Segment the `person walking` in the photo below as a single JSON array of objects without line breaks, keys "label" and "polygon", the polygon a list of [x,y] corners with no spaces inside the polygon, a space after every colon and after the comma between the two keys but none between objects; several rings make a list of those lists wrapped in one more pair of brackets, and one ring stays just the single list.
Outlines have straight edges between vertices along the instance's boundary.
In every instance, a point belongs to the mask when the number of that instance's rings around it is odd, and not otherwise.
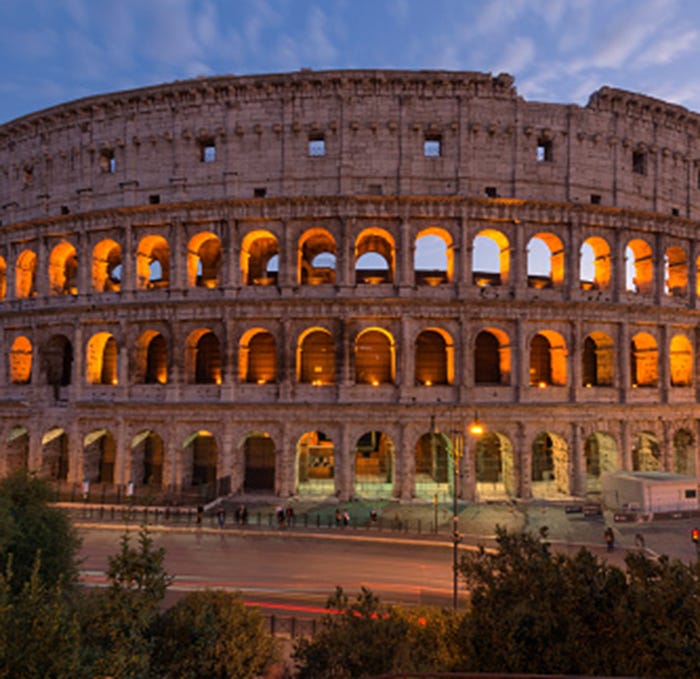
[{"label": "person walking", "polygon": [[612,528],[608,526],[605,530],[604,534],[604,538],[608,552],[612,552],[614,549],[614,534]]}]

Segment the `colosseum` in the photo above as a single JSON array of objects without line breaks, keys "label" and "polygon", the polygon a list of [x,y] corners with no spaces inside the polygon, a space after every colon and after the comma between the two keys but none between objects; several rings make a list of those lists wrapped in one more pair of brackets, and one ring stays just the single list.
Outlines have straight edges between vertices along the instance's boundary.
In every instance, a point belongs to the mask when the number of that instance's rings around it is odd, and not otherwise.
[{"label": "colosseum", "polygon": [[[300,497],[432,499],[451,496],[453,459],[459,460],[458,490],[467,501],[596,497],[604,471],[631,470],[697,474],[699,425],[697,360],[700,275],[700,114],[644,95],[605,87],[593,93],[586,106],[531,102],[518,95],[512,76],[472,72],[303,70],[292,74],[209,77],[80,99],[0,125],[0,475],[24,466],[54,480],[65,491],[90,484],[90,494],[184,498],[249,493]],[[485,433],[474,437],[469,426],[477,418]]]}]

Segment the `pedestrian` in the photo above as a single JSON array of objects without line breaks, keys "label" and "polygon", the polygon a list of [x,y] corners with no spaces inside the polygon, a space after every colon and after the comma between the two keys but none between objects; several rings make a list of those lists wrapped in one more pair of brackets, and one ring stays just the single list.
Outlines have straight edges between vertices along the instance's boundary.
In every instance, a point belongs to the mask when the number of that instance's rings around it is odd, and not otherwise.
[{"label": "pedestrian", "polygon": [[341,524],[342,520],[342,516],[340,508],[336,508],[335,513],[335,523],[338,528]]},{"label": "pedestrian", "polygon": [[645,541],[644,537],[641,533],[637,533],[635,536],[635,544],[638,549],[643,550],[645,547]]},{"label": "pedestrian", "polygon": [[285,524],[285,513],[281,506],[276,507],[276,515],[279,527],[283,528]]},{"label": "pedestrian", "polygon": [[245,504],[241,504],[240,508],[241,522],[242,525],[246,525],[248,517],[248,512],[247,508]]},{"label": "pedestrian", "polygon": [[294,523],[294,517],[295,519],[294,511],[293,507],[289,506],[286,509],[286,514],[287,526],[292,527]]},{"label": "pedestrian", "polygon": [[608,552],[612,552],[614,549],[614,536],[613,531],[611,527],[607,527],[605,530],[604,537]]},{"label": "pedestrian", "polygon": [[204,508],[201,504],[197,506],[196,515],[196,521],[197,525],[201,525],[202,523],[203,518]]},{"label": "pedestrian", "polygon": [[345,510],[344,509],[342,518],[343,520],[343,526],[348,526],[350,522],[350,518],[349,514],[347,510]]},{"label": "pedestrian", "polygon": [[217,516],[218,524],[221,529],[223,529],[225,521],[225,510],[222,506],[217,509]]},{"label": "pedestrian", "polygon": [[372,508],[370,512],[370,521],[372,525],[376,524],[377,520],[377,512],[375,508]]}]

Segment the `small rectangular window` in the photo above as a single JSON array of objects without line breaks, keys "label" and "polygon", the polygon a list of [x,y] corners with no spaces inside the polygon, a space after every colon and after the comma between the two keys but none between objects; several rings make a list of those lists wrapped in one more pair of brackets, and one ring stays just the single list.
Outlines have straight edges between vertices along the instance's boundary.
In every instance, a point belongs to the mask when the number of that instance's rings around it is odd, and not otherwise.
[{"label": "small rectangular window", "polygon": [[488,186],[486,187],[485,188],[485,196],[489,198],[497,198],[498,196],[497,190],[496,187]]},{"label": "small rectangular window", "polygon": [[105,150],[100,153],[99,165],[102,172],[112,174],[116,172],[116,161],[113,150]]},{"label": "small rectangular window", "polygon": [[216,161],[216,149],[215,142],[211,139],[201,143],[201,162],[206,163],[210,163]]},{"label": "small rectangular window", "polygon": [[671,211],[672,216],[678,217],[680,213],[678,208],[672,208]]},{"label": "small rectangular window", "polygon": [[537,162],[553,162],[553,144],[551,140],[543,139],[539,139],[537,147]]},{"label": "small rectangular window", "polygon": [[647,171],[646,164],[646,153],[642,151],[634,151],[632,158],[632,169],[635,174],[646,175]]},{"label": "small rectangular window", "polygon": [[61,215],[66,215],[70,213],[70,211],[68,207],[64,205],[62,207],[61,205],[60,211]]},{"label": "small rectangular window", "polygon": [[591,194],[590,197],[590,203],[594,205],[600,205],[601,203],[601,195],[597,194]]},{"label": "small rectangular window", "polygon": [[311,157],[321,157],[326,155],[325,139],[323,135],[319,134],[314,134],[309,137],[308,144],[308,155]]},{"label": "small rectangular window", "polygon": [[423,147],[424,157],[440,157],[442,154],[442,139],[441,135],[436,135],[426,135]]},{"label": "small rectangular window", "polygon": [[696,498],[697,496],[697,491],[694,489],[689,489],[685,490],[685,498],[690,499]]},{"label": "small rectangular window", "polygon": [[379,196],[383,195],[383,188],[381,184],[370,184],[368,187],[368,193],[371,195],[375,195]]},{"label": "small rectangular window", "polygon": [[158,194],[153,194],[149,196],[149,204],[155,205],[156,204],[160,204],[160,195]]},{"label": "small rectangular window", "polygon": [[264,187],[255,187],[253,191],[254,193],[254,197],[257,198],[265,198],[267,193],[267,189]]}]

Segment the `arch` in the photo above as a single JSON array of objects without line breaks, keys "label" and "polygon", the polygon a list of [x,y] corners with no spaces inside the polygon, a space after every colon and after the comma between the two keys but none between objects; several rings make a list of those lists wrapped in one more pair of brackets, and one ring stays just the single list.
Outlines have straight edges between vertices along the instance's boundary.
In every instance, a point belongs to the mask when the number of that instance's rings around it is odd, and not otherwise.
[{"label": "arch", "polygon": [[68,437],[65,431],[59,427],[54,427],[45,433],[42,438],[41,475],[53,481],[67,481],[69,472],[69,460]]},{"label": "arch", "polygon": [[583,344],[582,360],[582,386],[586,387],[603,386],[612,386],[614,382],[614,373],[615,361],[613,340],[606,332],[596,331],[586,337]]},{"label": "arch", "polygon": [[137,251],[136,268],[136,287],[140,290],[169,287],[170,275],[170,250],[168,242],[162,235],[150,235],[142,238],[139,243]]},{"label": "arch", "polygon": [[10,382],[13,384],[29,384],[31,380],[32,367],[33,361],[33,349],[30,340],[24,336],[19,336],[14,339],[11,347],[9,356]]},{"label": "arch", "polygon": [[653,432],[643,431],[636,435],[633,441],[632,456],[633,471],[662,471],[661,450],[658,438]]},{"label": "arch", "polygon": [[117,242],[111,239],[104,239],[95,245],[92,254],[92,289],[97,292],[115,292],[121,290],[122,268],[122,248]]},{"label": "arch", "polygon": [[168,351],[166,341],[162,334],[154,330],[145,330],[138,338],[135,345],[136,352],[134,381],[138,383],[151,384],[166,384],[168,380]]},{"label": "arch", "polygon": [[653,293],[653,252],[651,246],[645,241],[641,239],[631,239],[628,244],[625,251],[626,290],[631,293],[643,295],[647,295]]},{"label": "arch", "polygon": [[73,356],[73,352],[71,343],[68,338],[61,334],[57,334],[52,336],[44,346],[42,353],[42,366],[46,379],[46,383],[54,387],[55,395],[58,396],[58,391],[60,387],[64,387],[71,384],[71,376]]},{"label": "arch", "polygon": [[543,498],[553,497],[570,494],[570,481],[568,467],[568,450],[566,442],[561,436],[551,432],[542,432],[534,440],[532,446],[531,476],[533,496]]},{"label": "arch", "polygon": [[586,493],[598,493],[602,492],[601,479],[602,473],[615,472],[618,468],[618,450],[614,437],[604,432],[597,431],[588,436],[584,445],[584,454],[586,466]]},{"label": "arch", "polygon": [[29,433],[27,428],[18,424],[11,429],[6,440],[5,453],[5,472],[9,475],[21,470],[27,470],[29,463]]},{"label": "arch", "polygon": [[566,359],[567,355],[566,348],[562,335],[556,331],[544,330],[537,333],[530,342],[530,366],[529,370],[530,386],[545,387],[551,385],[562,386],[566,385]]},{"label": "arch", "polygon": [[268,433],[255,431],[248,434],[242,444],[244,463],[244,492],[261,492],[272,493],[275,489],[276,461],[276,452],[274,442]]},{"label": "arch", "polygon": [[116,385],[118,381],[118,372],[117,368],[118,352],[116,340],[109,332],[100,332],[92,336],[87,343],[86,356],[86,383],[94,385]]},{"label": "arch", "polygon": [[696,476],[695,453],[695,439],[691,431],[685,428],[680,428],[673,434],[673,471],[676,473],[691,476]]},{"label": "arch", "polygon": [[606,240],[597,236],[593,236],[584,241],[580,250],[580,285],[583,290],[609,290],[612,278],[612,264],[610,246]]},{"label": "arch", "polygon": [[182,485],[200,489],[202,497],[210,498],[216,495],[218,458],[218,445],[216,439],[208,430],[199,430],[189,435],[183,443],[185,474]]},{"label": "arch", "polygon": [[49,288],[51,296],[74,295],[78,294],[77,284],[78,262],[76,249],[72,244],[67,241],[62,241],[52,249],[49,259]]},{"label": "arch", "polygon": [[131,465],[128,479],[130,483],[158,488],[162,486],[163,480],[164,443],[161,437],[152,430],[143,430],[132,439],[130,459]]},{"label": "arch", "polygon": [[415,348],[415,383],[427,386],[452,384],[454,380],[454,348],[452,339],[447,332],[439,328],[429,328],[420,332],[416,339]]},{"label": "arch", "polygon": [[204,287],[210,289],[218,288],[220,281],[220,270],[222,254],[221,242],[218,236],[210,232],[202,232],[192,237],[189,242],[187,252],[187,281],[188,287]]},{"label": "arch", "polygon": [[0,301],[5,300],[7,293],[7,266],[6,261],[4,257],[0,256]]},{"label": "arch", "polygon": [[666,251],[664,258],[664,291],[667,296],[676,297],[686,297],[688,290],[688,263],[686,252],[680,246],[670,246]]},{"label": "arch", "polygon": [[528,286],[536,289],[552,287],[557,288],[563,286],[565,273],[564,248],[562,241],[556,234],[548,232],[539,232],[531,237],[527,244],[528,262]]},{"label": "arch", "polygon": [[447,436],[438,432],[429,432],[422,435],[417,442],[415,450],[415,496],[431,500],[437,495],[446,494],[450,491],[452,480],[451,472],[452,468],[452,457],[451,442]]},{"label": "arch", "polygon": [[639,332],[630,340],[630,374],[632,387],[656,387],[658,384],[658,346],[656,340],[651,334],[644,332]]},{"label": "arch", "polygon": [[99,429],[89,432],[85,437],[83,443],[83,463],[84,477],[94,483],[107,484],[113,484],[116,459],[116,443],[112,434],[106,429]]},{"label": "arch", "polygon": [[255,328],[248,331],[242,336],[239,347],[239,378],[241,382],[261,384],[274,383],[277,378],[277,357],[275,337],[267,330],[260,328]]},{"label": "arch", "polygon": [[297,380],[301,383],[307,383],[319,386],[335,383],[335,345],[331,333],[324,329],[318,328],[307,329],[300,337],[297,347]]},{"label": "arch", "polygon": [[419,286],[426,285],[433,286],[453,281],[455,268],[454,255],[454,242],[451,234],[447,229],[436,227],[429,227],[420,231],[416,237],[414,245],[414,268],[415,284]]},{"label": "arch", "polygon": [[510,339],[504,331],[496,328],[486,328],[478,333],[475,339],[474,350],[474,378],[475,384],[509,384],[511,371],[511,354]]},{"label": "arch", "polygon": [[361,497],[372,498],[390,497],[392,493],[394,474],[394,445],[392,439],[381,431],[368,431],[357,440],[354,451],[354,464],[355,494]]},{"label": "arch", "polygon": [[221,384],[222,379],[221,364],[221,353],[220,342],[217,336],[209,329],[198,329],[188,335],[185,346],[185,368],[189,383],[200,384]]},{"label": "arch", "polygon": [[336,243],[330,232],[322,228],[313,228],[306,231],[299,240],[298,253],[298,282],[305,285],[334,284],[336,275]]},{"label": "arch", "polygon": [[472,272],[473,282],[480,287],[507,285],[510,279],[511,264],[510,259],[510,244],[508,239],[502,232],[495,229],[483,229],[477,233],[473,241],[472,258]]},{"label": "arch", "polygon": [[395,241],[392,235],[384,229],[373,227],[364,230],[358,235],[355,244],[355,268],[356,284],[392,283],[395,277],[396,257]]},{"label": "arch", "polygon": [[277,238],[272,232],[262,229],[257,229],[246,234],[241,241],[240,265],[243,285],[274,285],[277,281],[278,272],[276,263],[279,257],[279,247]]},{"label": "arch", "polygon": [[670,345],[669,368],[671,387],[687,387],[692,385],[693,381],[694,364],[693,357],[693,348],[690,340],[684,333],[678,333],[671,338]]},{"label": "arch", "polygon": [[298,439],[296,447],[297,475],[297,492],[301,495],[319,495],[332,496],[335,491],[335,466],[334,443],[323,431],[310,431],[305,433]]},{"label": "arch", "polygon": [[513,447],[509,438],[498,432],[486,432],[476,440],[475,447],[476,475],[476,486],[477,498],[482,501],[488,499],[499,499],[515,496],[515,467]]},{"label": "arch", "polygon": [[25,249],[17,257],[15,268],[15,294],[17,298],[28,298],[35,297],[37,293],[36,288],[37,255],[33,250]]},{"label": "arch", "polygon": [[370,328],[360,332],[355,341],[355,383],[360,384],[369,384],[376,386],[382,384],[393,383],[395,375],[395,348],[393,339],[389,333],[382,329]]}]

